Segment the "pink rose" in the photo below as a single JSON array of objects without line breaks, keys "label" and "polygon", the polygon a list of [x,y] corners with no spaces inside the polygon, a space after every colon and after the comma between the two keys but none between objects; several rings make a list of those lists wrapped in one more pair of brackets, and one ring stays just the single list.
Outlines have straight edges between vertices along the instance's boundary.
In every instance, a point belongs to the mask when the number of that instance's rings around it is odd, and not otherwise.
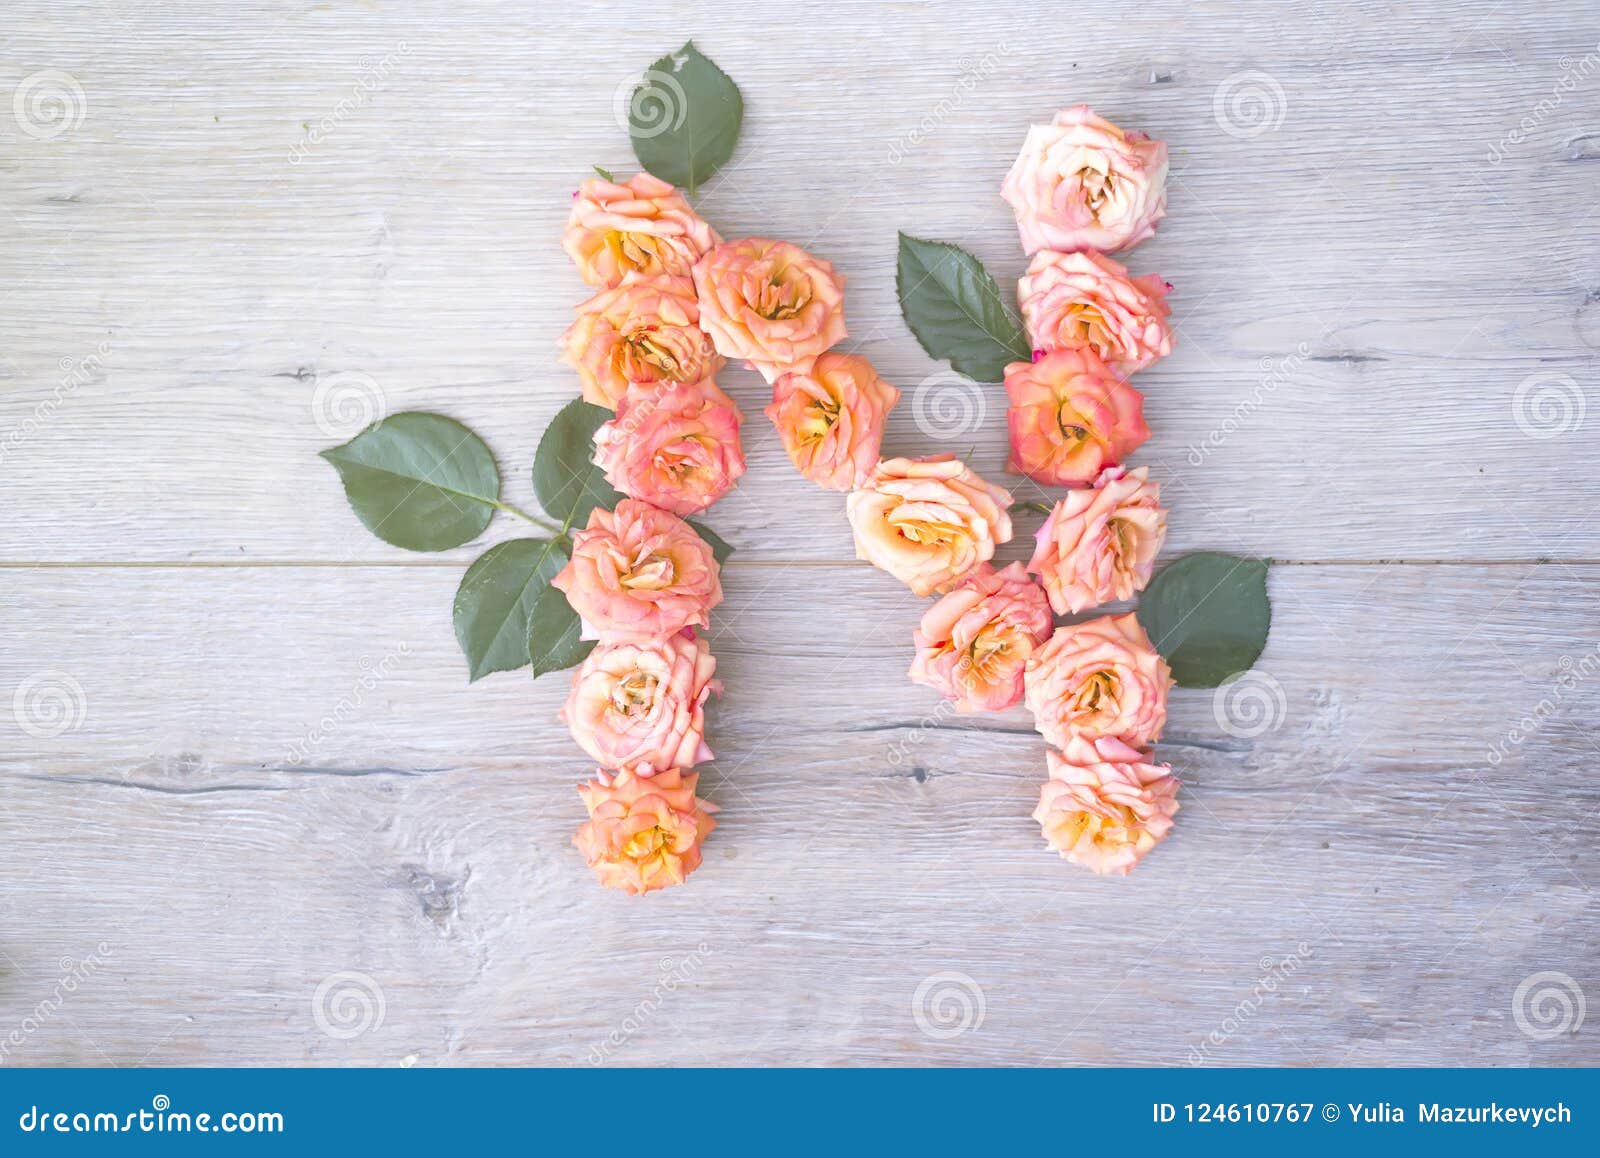
[{"label": "pink rose", "polygon": [[1105,467],[1116,464],[1145,441],[1150,433],[1142,415],[1143,395],[1115,374],[1089,350],[1060,350],[1033,363],[1015,362],[1006,368],[1005,385],[1010,404],[1008,418],[1011,453],[1007,469],[1048,485],[1074,485],[1090,483]]},{"label": "pink rose", "polygon": [[1090,488],[1075,489],[1057,503],[1036,535],[1037,546],[1027,569],[1038,576],[1056,613],[1069,614],[1115,600],[1127,600],[1147,585],[1166,532],[1166,512],[1159,502],[1159,485],[1148,480],[1148,470],[1107,467]]},{"label": "pink rose", "polygon": [[694,280],[700,303],[700,324],[708,332],[717,351],[727,357],[744,359],[752,369],[759,371],[770,385],[783,373],[808,371],[817,357],[847,335],[843,315],[843,279],[829,262],[814,257],[791,243],[753,238],[720,243],[695,265]]},{"label": "pink rose", "polygon": [[578,669],[562,715],[577,743],[605,769],[631,772],[646,777],[672,768],[687,768],[713,757],[704,740],[704,704],[710,695],[722,689],[713,676],[715,661],[704,641],[688,630],[656,641],[600,643]]},{"label": "pink rose", "polygon": [[1038,252],[1018,285],[1018,299],[1031,343],[1036,350],[1090,349],[1120,374],[1128,375],[1150,365],[1173,349],[1166,294],[1170,287],[1157,275],[1129,279],[1125,266],[1097,253]]},{"label": "pink rose", "polygon": [[587,528],[573,533],[571,559],[550,583],[565,593],[571,606],[589,628],[603,641],[644,640],[670,635],[688,626],[707,626],[709,610],[722,601],[718,567],[711,549],[691,526],[677,516],[638,500],[622,499],[612,512],[596,506],[589,518]]},{"label": "pink rose", "polygon": [[602,178],[585,181],[576,196],[561,243],[588,284],[614,289],[630,274],[689,276],[695,262],[720,240],[708,224],[697,215],[675,187],[644,171],[620,184]]},{"label": "pink rose", "polygon": [[1062,753],[1048,752],[1050,775],[1033,816],[1041,825],[1047,844],[1067,860],[1103,874],[1125,875],[1172,829],[1174,815],[1180,808],[1175,796],[1180,783],[1170,775],[1170,766],[1150,764],[1137,750],[1112,737],[1093,742],[1078,737]]},{"label": "pink rose", "polygon": [[671,768],[647,779],[625,771],[611,776],[601,771],[596,780],[578,787],[590,817],[580,828],[573,840],[602,885],[636,896],[681,883],[701,864],[703,840],[716,826],[714,805],[695,796],[698,775]]},{"label": "pink rose", "polygon": [[1155,743],[1166,721],[1166,695],[1173,682],[1167,664],[1154,649],[1133,612],[1057,628],[1050,640],[1028,660],[1025,675],[1025,703],[1035,716],[1035,728],[1052,744],[1064,750],[1075,736],[1093,740],[1113,736],[1136,748]]},{"label": "pink rose", "polygon": [[1008,512],[1011,494],[984,481],[949,453],[917,459],[896,458],[883,460],[847,499],[847,512],[853,529],[858,557],[874,564],[907,584],[916,595],[943,593],[992,556],[997,544],[1007,542],[1013,534]]},{"label": "pink rose", "polygon": [[778,378],[773,387],[773,402],[764,411],[775,425],[793,464],[810,480],[830,489],[849,490],[877,464],[886,416],[899,398],[899,390],[883,381],[863,356],[823,353],[807,373],[788,373]]},{"label": "pink rose", "polygon": [[616,417],[596,431],[594,460],[613,487],[625,494],[683,516],[705,509],[729,491],[746,469],[739,437],[740,415],[729,399],[711,383],[696,385],[671,384],[650,388],[632,387],[619,402]]},{"label": "pink rose", "polygon": [[1060,111],[1051,125],[1032,125],[1020,154],[1003,183],[1001,193],[1015,213],[1023,246],[1029,255],[1043,248],[1066,252],[1091,249],[1111,252],[1126,248],[1151,236],[1166,207],[1167,146],[1136,131],[1125,131],[1098,116],[1086,105]]},{"label": "pink rose", "polygon": [[577,307],[577,318],[562,337],[563,360],[574,367],[580,376],[584,400],[613,410],[630,385],[680,382],[692,383],[711,378],[723,364],[699,324],[699,309],[692,281],[686,277],[659,275],[633,278],[615,288],[602,291]]},{"label": "pink rose", "polygon": [[1014,705],[1022,699],[1024,668],[1031,654],[1051,635],[1052,621],[1043,591],[1027,577],[1020,563],[1014,562],[999,572],[985,562],[927,610],[913,636],[917,652],[909,673],[912,680],[935,689],[961,711],[1001,711]]}]

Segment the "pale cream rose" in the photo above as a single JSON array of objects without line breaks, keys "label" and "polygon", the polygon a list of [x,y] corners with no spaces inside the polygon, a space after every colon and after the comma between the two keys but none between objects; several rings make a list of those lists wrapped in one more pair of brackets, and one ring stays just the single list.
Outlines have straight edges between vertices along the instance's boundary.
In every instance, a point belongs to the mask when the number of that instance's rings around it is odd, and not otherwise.
[{"label": "pale cream rose", "polygon": [[660,275],[633,278],[613,289],[604,290],[577,307],[577,318],[562,337],[563,360],[578,371],[585,401],[614,410],[630,386],[664,383],[696,383],[712,378],[724,363],[699,325],[699,306],[690,278]]},{"label": "pale cream rose", "polygon": [[1041,825],[1047,844],[1065,859],[1102,874],[1126,875],[1153,847],[1167,837],[1179,806],[1176,796],[1180,783],[1170,774],[1170,766],[1150,763],[1142,753],[1117,739],[1105,738],[1095,741],[1075,737],[1061,754],[1051,750],[1047,757],[1050,775],[1033,816]]},{"label": "pale cream rose", "polygon": [[847,500],[847,511],[852,526],[858,556],[906,583],[918,596],[944,592],[993,556],[996,546],[1011,539],[1012,527],[1008,512],[1012,499],[1008,491],[986,482],[949,453],[917,459],[895,458],[882,460]]},{"label": "pale cream rose", "polygon": [[1059,112],[1051,125],[1032,125],[1017,159],[1003,183],[1001,193],[1015,213],[1023,247],[1028,254],[1044,249],[1066,252],[1091,249],[1112,252],[1131,246],[1151,236],[1166,207],[1167,146],[1136,131],[1125,131],[1095,114],[1087,105],[1081,105]]},{"label": "pale cream rose", "polygon": [[1036,534],[1036,547],[1027,569],[1038,577],[1056,614],[1069,614],[1116,600],[1127,600],[1147,585],[1166,533],[1166,511],[1160,504],[1160,485],[1149,481],[1147,468],[1108,467],[1090,488],[1072,489],[1054,508]]},{"label": "pale cream rose", "polygon": [[696,261],[721,239],[693,210],[673,185],[642,171],[621,184],[602,178],[586,180],[577,192],[561,243],[588,284],[613,289],[631,274],[689,276]]},{"label": "pale cream rose", "polygon": [[1132,279],[1123,265],[1098,253],[1038,252],[1018,285],[1018,301],[1033,349],[1045,352],[1088,349],[1119,374],[1130,375],[1172,352],[1172,339],[1166,295],[1171,287],[1156,274]]},{"label": "pale cream rose", "polygon": [[1050,640],[1029,659],[1025,675],[1025,704],[1034,715],[1036,729],[1054,746],[1064,749],[1075,736],[1094,740],[1113,736],[1136,748],[1155,743],[1166,722],[1167,694],[1173,682],[1166,662],[1154,649],[1134,613],[1097,618],[1057,628]]},{"label": "pale cream rose", "polygon": [[776,427],[791,461],[808,479],[830,489],[849,490],[877,464],[887,414],[897,402],[900,391],[882,380],[864,356],[826,353],[819,356],[809,372],[784,374],[773,385],[773,402],[764,410]]},{"label": "pale cream rose", "polygon": [[829,263],[788,242],[752,238],[719,243],[696,264],[693,276],[700,303],[700,324],[709,333],[717,351],[728,358],[743,359],[771,384],[784,373],[808,371],[818,356],[847,335],[843,312],[843,279]]},{"label": "pale cream rose", "polygon": [[602,768],[648,776],[670,769],[685,769],[713,757],[704,740],[704,706],[711,693],[720,691],[721,683],[712,677],[717,663],[703,640],[688,630],[655,641],[600,643],[580,665],[562,715],[576,741]]}]

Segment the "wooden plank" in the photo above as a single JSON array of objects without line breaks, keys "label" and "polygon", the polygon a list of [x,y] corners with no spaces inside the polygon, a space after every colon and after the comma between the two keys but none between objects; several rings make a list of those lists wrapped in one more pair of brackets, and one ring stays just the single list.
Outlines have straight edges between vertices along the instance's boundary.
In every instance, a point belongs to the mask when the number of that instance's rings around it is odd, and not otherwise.
[{"label": "wooden plank", "polygon": [[[1029,815],[1045,751],[1021,712],[971,719],[950,716],[902,675],[918,603],[881,575],[850,566],[732,566],[714,645],[728,692],[714,709],[716,760],[704,786],[725,811],[693,886],[636,902],[598,890],[566,842],[582,814],[572,788],[584,764],[554,716],[566,679],[496,676],[468,688],[448,623],[450,568],[136,568],[4,570],[0,590],[26,648],[0,652],[0,694],[50,670],[79,681],[82,707],[61,735],[32,735],[0,715],[8,806],[0,823],[0,906],[5,928],[0,1023],[19,1024],[54,988],[67,958],[89,975],[10,1055],[19,1063],[361,1062],[386,1064],[606,1062],[1152,1062],[1285,1063],[1596,1063],[1592,1034],[1532,1042],[1511,1019],[1511,993],[1531,972],[1560,969],[1588,984],[1600,934],[1592,890],[1600,798],[1593,785],[1595,639],[1583,628],[1600,567],[1286,567],[1273,570],[1274,636],[1259,666],[1274,726],[1253,737],[1220,729],[1212,692],[1177,691],[1163,752],[1186,781],[1177,833],[1127,881],[1099,880],[1046,854]],[[383,994],[383,1023],[347,1039],[319,1029],[312,996],[328,977],[359,1026],[358,977],[371,977]],[[920,985],[929,1010],[983,1009],[983,1022],[947,1039],[922,1032],[912,1006]],[[336,717],[297,765],[289,756],[324,716]],[[1540,718],[1519,743],[1506,738],[1523,716]]]},{"label": "wooden plank", "polygon": [[[1269,22],[1227,10],[1186,21],[1182,4],[1119,15],[1117,36],[1097,39],[960,5],[894,13],[896,54],[867,61],[847,21],[819,20],[775,58],[765,13],[724,12],[703,45],[745,85],[749,114],[738,160],[701,198],[721,230],[793,236],[832,258],[850,277],[850,341],[908,393],[889,430],[891,452],[968,451],[986,473],[1004,466],[1003,396],[951,388],[902,325],[892,287],[895,234],[900,228],[966,243],[1009,280],[1024,264],[997,187],[1028,121],[1080,98],[1169,139],[1175,155],[1171,217],[1130,262],[1174,280],[1179,350],[1142,378],[1155,437],[1137,458],[1174,482],[1173,550],[1215,546],[1299,559],[1600,557],[1592,472],[1600,425],[1585,419],[1600,328],[1600,229],[1586,160],[1594,97],[1581,86],[1546,111],[1535,100],[1593,45],[1584,21],[1464,8],[1460,20],[1387,13],[1380,37],[1307,4]],[[394,11],[331,10],[271,15],[136,8],[108,43],[105,24],[23,5],[0,82],[49,64],[79,78],[86,114],[74,131],[43,140],[14,135],[0,217],[6,308],[0,436],[8,513],[0,560],[392,560],[398,553],[362,535],[316,453],[381,409],[440,408],[488,436],[521,499],[537,432],[575,387],[553,348],[583,290],[556,244],[571,190],[591,161],[627,169],[627,144],[611,113],[616,86],[684,32],[676,13],[644,13],[607,39],[615,66],[571,70],[571,36],[592,37],[588,18],[423,4]],[[712,521],[753,558],[849,559],[838,500],[798,480],[759,413],[765,392],[753,374],[733,369],[726,383],[749,413],[750,474]],[[1281,125],[1259,136],[1231,136],[1217,120],[1214,96],[1240,72],[1260,72]],[[1537,121],[1523,144],[1499,146],[1525,115]],[[1391,511],[1396,488],[1425,519]],[[520,533],[502,520],[484,542]],[[1537,435],[1517,427],[1518,397]],[[1550,410],[1528,409],[1543,387]]]}]

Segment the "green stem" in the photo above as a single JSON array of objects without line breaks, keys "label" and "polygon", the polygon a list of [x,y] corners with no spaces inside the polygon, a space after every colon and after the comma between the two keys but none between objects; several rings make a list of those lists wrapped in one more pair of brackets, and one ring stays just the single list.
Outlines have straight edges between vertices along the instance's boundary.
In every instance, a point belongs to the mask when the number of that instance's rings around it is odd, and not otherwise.
[{"label": "green stem", "polygon": [[529,514],[516,506],[495,500],[492,505],[498,509],[521,518],[559,537],[565,537],[566,529],[547,522]]}]

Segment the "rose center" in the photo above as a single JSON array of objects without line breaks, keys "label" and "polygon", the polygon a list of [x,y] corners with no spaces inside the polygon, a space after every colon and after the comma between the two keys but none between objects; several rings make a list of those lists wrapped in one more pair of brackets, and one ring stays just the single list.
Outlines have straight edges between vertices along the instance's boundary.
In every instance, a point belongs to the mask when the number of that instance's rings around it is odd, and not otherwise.
[{"label": "rose center", "polygon": [[1077,178],[1083,193],[1084,203],[1098,222],[1102,212],[1116,196],[1115,175],[1109,170],[1101,170],[1091,166],[1085,166],[1078,171]]},{"label": "rose center", "polygon": [[656,554],[651,554],[638,561],[621,580],[622,586],[629,589],[660,590],[671,586],[675,578],[675,565],[669,557]]},{"label": "rose center", "polygon": [[806,406],[803,416],[797,426],[799,436],[801,443],[809,443],[823,440],[838,421],[840,414],[840,405],[835,399],[815,399]]},{"label": "rose center", "polygon": [[641,375],[639,371],[646,368],[668,378],[676,376],[681,370],[681,361],[677,355],[652,328],[643,328],[633,333],[624,341],[622,349],[627,368],[626,375],[630,380],[641,380],[653,376],[648,373]]},{"label": "rose center", "polygon": [[620,715],[633,719],[649,714],[655,702],[658,682],[655,676],[645,672],[636,670],[616,682],[611,690],[610,699],[611,709]]},{"label": "rose center", "polygon": [[782,274],[775,274],[760,285],[751,304],[756,313],[768,320],[785,320],[797,316],[811,300],[809,280],[802,278],[787,278]]},{"label": "rose center", "polygon": [[1110,671],[1099,671],[1088,677],[1080,686],[1072,698],[1071,707],[1075,715],[1091,716],[1115,715],[1118,709],[1116,694],[1118,689],[1117,678]]},{"label": "rose center", "polygon": [[1077,302],[1068,306],[1063,312],[1058,332],[1064,345],[1071,347],[1090,346],[1103,351],[1104,318],[1096,308],[1086,303]]},{"label": "rose center", "polygon": [[665,831],[658,825],[632,836],[622,851],[627,858],[635,860],[644,860],[660,855],[664,856],[670,841]]}]

